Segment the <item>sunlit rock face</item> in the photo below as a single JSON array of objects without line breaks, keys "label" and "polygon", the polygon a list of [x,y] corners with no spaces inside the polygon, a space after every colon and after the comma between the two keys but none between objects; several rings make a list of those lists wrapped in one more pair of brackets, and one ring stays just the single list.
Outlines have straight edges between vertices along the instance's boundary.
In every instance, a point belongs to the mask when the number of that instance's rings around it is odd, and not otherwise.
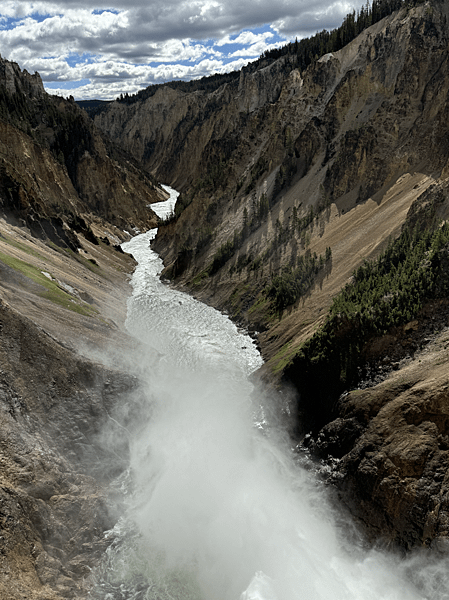
[{"label": "sunlit rock face", "polygon": [[[127,446],[117,419],[125,423],[116,410],[124,395],[136,390],[135,378],[82,358],[75,352],[69,350],[6,303],[0,299],[0,362],[2,371],[0,383],[0,439],[1,481],[0,492],[1,516],[0,596],[6,600],[25,596],[36,600],[44,596],[53,600],[84,597],[87,593],[86,578],[107,547],[104,531],[114,525],[115,518],[105,492],[106,484],[127,465]],[[104,441],[108,430],[114,437],[114,453]]]},{"label": "sunlit rock face", "polygon": [[45,92],[39,75],[22,71],[16,63],[0,59],[0,136],[3,152],[0,162],[0,213],[26,225],[34,234],[73,249],[77,247],[76,232],[92,236],[89,229],[96,220],[100,223],[101,219],[121,229],[145,229],[155,225],[157,220],[148,205],[166,197],[152,178],[97,130],[88,117],[73,101],[49,95]]},{"label": "sunlit rock face", "polygon": [[[127,443],[120,436],[128,418],[115,410],[122,397],[136,389],[136,380],[117,366],[104,367],[106,351],[121,337],[120,321],[128,290],[126,273],[132,271],[134,262],[117,250],[121,241],[129,238],[138,228],[147,229],[158,221],[148,205],[167,196],[141,168],[103,136],[74,102],[45,94],[40,77],[20,70],[19,65],[0,58],[0,461],[1,465],[0,514],[0,598],[10,600],[23,597],[38,599],[86,598],[86,578],[107,545],[103,532],[116,522],[104,490],[114,476],[127,465]],[[103,444],[110,424],[114,442],[114,453]]]},{"label": "sunlit rock face", "polygon": [[17,63],[4,60],[0,60],[0,84],[4,86],[7,91],[12,94],[17,92],[26,94],[33,98],[37,98],[46,94],[45,93],[43,83],[40,76],[37,72],[32,75],[25,70],[22,71]]},{"label": "sunlit rock face", "polygon": [[[418,204],[424,206],[446,188],[449,155],[448,134],[448,2],[436,2],[403,9],[370,27],[341,50],[324,56],[302,72],[285,57],[254,70],[243,70],[239,77],[212,91],[203,90],[187,93],[164,86],[154,96],[131,105],[115,102],[95,118],[98,125],[155,172],[179,189],[185,207],[177,219],[160,228],[154,245],[165,260],[166,276],[260,333],[259,339],[266,362],[265,375],[277,380],[290,363],[290,380],[297,383],[293,358],[299,347],[323,322],[332,300],[364,260],[378,257],[390,237],[395,238]],[[338,393],[330,411],[321,411],[318,429],[329,424],[321,436],[321,455],[341,459],[337,470],[343,477],[343,488],[355,492],[362,519],[377,534],[407,546],[429,544],[433,538],[447,536],[445,510],[439,498],[447,493],[439,473],[445,454],[446,424],[444,402],[437,405],[435,419],[421,406],[422,419],[406,425],[400,434],[395,432],[397,415],[391,407],[360,421],[357,393],[337,405]],[[305,295],[277,316],[270,313],[265,292],[272,278],[308,251],[323,256],[328,246],[332,249],[332,263]],[[391,362],[398,371],[437,331],[423,315],[415,340],[408,331],[390,337],[394,352],[385,340],[375,352],[380,379],[386,379]],[[302,234],[289,235],[294,225],[313,210],[312,224]],[[446,191],[438,202],[438,218],[448,219],[449,205]],[[431,368],[423,375],[429,399],[433,390]],[[270,209],[261,219],[254,218],[264,197]],[[445,303],[435,309],[441,317],[440,330],[448,312]],[[225,257],[217,269],[211,267],[220,251]],[[234,237],[246,228],[243,242],[234,245]],[[313,381],[308,395],[300,395],[313,404]],[[230,244],[233,252],[223,253]]]},{"label": "sunlit rock face", "polygon": [[[313,211],[322,216],[311,236],[311,251],[338,244],[327,225],[346,215],[348,231],[358,226],[360,213],[354,209],[373,199],[377,204],[402,176],[417,176],[410,190],[397,190],[403,209],[386,217],[379,231],[367,224],[371,237],[366,247],[346,248],[345,255],[355,254],[336,286],[341,286],[358,263],[378,251],[379,245],[398,231],[413,200],[444,170],[449,157],[447,129],[447,79],[441,66],[447,63],[446,3],[435,3],[429,11],[423,5],[403,9],[370,27],[341,50],[324,56],[301,73],[289,54],[271,63],[261,61],[257,69],[248,67],[241,71],[240,76],[208,92],[207,88],[188,92],[161,86],[151,97],[131,103],[113,102],[95,116],[95,123],[163,180],[180,190],[186,207],[176,223],[160,229],[155,245],[168,266],[175,264],[174,275],[184,283],[195,281],[195,290],[217,306],[223,307],[260,329],[267,321],[252,308],[268,274],[277,271],[305,249],[297,247],[304,242],[299,234],[285,242],[278,255],[266,257],[265,250],[278,234],[280,224],[284,229]],[[219,249],[243,228],[245,222],[250,223],[250,234],[213,277],[199,281],[195,278],[208,266]],[[263,196],[270,204],[269,218],[252,219]],[[257,278],[247,278],[253,262],[257,265]],[[312,241],[318,230],[322,244]],[[334,254],[334,268],[342,260]]]}]

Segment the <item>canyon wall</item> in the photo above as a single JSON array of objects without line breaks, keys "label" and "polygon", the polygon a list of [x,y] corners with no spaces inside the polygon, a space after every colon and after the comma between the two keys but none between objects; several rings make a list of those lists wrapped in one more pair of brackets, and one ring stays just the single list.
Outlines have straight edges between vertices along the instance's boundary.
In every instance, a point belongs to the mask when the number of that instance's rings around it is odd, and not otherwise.
[{"label": "canyon wall", "polygon": [[67,246],[76,247],[76,229],[87,235],[90,221],[100,218],[121,229],[147,228],[156,224],[156,218],[147,204],[164,198],[164,193],[141,167],[94,127],[87,115],[73,101],[48,95],[44,90],[38,73],[32,76],[13,63],[0,59],[0,134],[2,141],[0,160],[1,212],[6,215],[25,224],[36,234]]},{"label": "canyon wall", "polygon": [[[239,76],[210,91],[199,86],[193,92],[168,84],[149,97],[111,103],[94,118],[97,125],[159,177],[182,191],[177,212],[160,229],[154,245],[167,264],[163,275],[256,332],[266,362],[261,374],[275,385],[280,381],[292,385],[297,396],[293,435],[331,467],[344,498],[355,498],[350,510],[376,535],[408,547],[428,544],[447,535],[444,509],[447,493],[441,472],[445,458],[446,391],[434,388],[432,368],[423,374],[426,399],[419,403],[411,390],[404,396],[395,383],[403,368],[418,373],[422,351],[439,357],[439,338],[447,324],[446,290],[421,295],[415,312],[405,311],[399,324],[361,337],[350,358],[327,359],[326,351],[338,355],[338,340],[355,338],[357,316],[336,315],[327,331],[330,346],[313,355],[309,343],[328,321],[328,312],[341,290],[354,281],[354,273],[368,260],[379,258],[404,228],[433,231],[448,218],[447,180],[448,174],[448,3],[439,1],[402,8],[368,28],[340,50],[316,58],[307,69],[299,69],[293,52],[273,61],[263,60],[241,71]],[[399,412],[413,405],[414,423],[406,418],[400,434],[396,432]],[[432,268],[444,263],[444,247],[435,257]],[[350,390],[354,387],[372,390],[362,395]],[[442,402],[431,401],[434,392]],[[376,409],[361,409],[367,403]]]},{"label": "canyon wall", "polygon": [[[104,532],[115,524],[118,511],[113,497],[107,490],[112,480],[127,467],[128,437],[134,419],[127,400],[133,398],[137,407],[139,383],[121,359],[133,345],[124,332],[129,274],[134,267],[134,260],[120,251],[119,243],[139,230],[154,226],[158,220],[147,204],[166,198],[166,194],[146,171],[101,133],[74,101],[47,95],[38,74],[30,75],[16,64],[0,58],[0,482],[0,594],[1,600],[87,598],[92,568],[100,562],[108,545]],[[116,346],[119,355],[110,355]]]},{"label": "canyon wall", "polygon": [[[447,141],[447,46],[446,3],[437,2],[399,11],[368,28],[340,51],[321,57],[302,73],[295,66],[294,56],[288,55],[268,64],[242,70],[240,76],[211,92],[197,90],[191,93],[163,86],[151,97],[128,104],[116,100],[95,117],[96,124],[158,176],[182,191],[177,217],[160,229],[155,245],[165,259],[167,275],[255,330],[272,328],[274,318],[265,296],[273,277],[285,267],[289,268],[308,250],[324,257],[327,246],[332,249],[332,272],[325,280],[327,299],[314,297],[315,313],[328,309],[331,297],[345,284],[354,268],[364,260],[377,255],[390,235],[397,235],[413,201],[430,185],[446,175],[449,152]],[[284,313],[282,321],[294,328],[293,343],[295,347],[309,335],[310,327],[301,331],[292,321],[317,322],[317,315],[294,303],[292,320]],[[267,359],[271,359],[289,340],[281,333],[260,338]]]},{"label": "canyon wall", "polygon": [[[223,311],[256,334],[266,362],[259,375],[272,386],[299,452],[309,452],[317,467],[372,539],[409,549],[421,546],[444,550],[448,535],[449,486],[446,466],[448,447],[447,327],[449,318],[447,221],[449,212],[448,75],[448,1],[406,6],[368,28],[338,51],[315,57],[307,68],[300,68],[293,49],[277,59],[266,56],[236,74],[190,88],[168,84],[135,98],[105,104],[92,121],[72,100],[47,96],[38,75],[22,72],[18,65],[0,59],[0,243],[1,383],[2,535],[1,540],[2,598],[28,594],[37,598],[84,597],[89,570],[105,548],[104,532],[115,518],[103,492],[107,482],[126,465],[127,442],[117,432],[133,426],[124,397],[139,398],[138,383],[115,355],[106,366],[94,357],[108,345],[133,346],[122,330],[127,276],[134,264],[117,250],[120,241],[159,222],[147,205],[166,196],[155,180],[172,185],[182,192],[175,213],[161,225],[154,245],[166,262],[163,277]],[[416,270],[423,278],[411,289],[411,274],[377,297],[374,292],[351,312],[342,302],[369,271],[371,279],[395,272],[422,246]],[[120,442],[114,454],[98,435],[107,423]],[[396,306],[402,288],[413,297],[413,307]],[[384,266],[402,238],[406,249]],[[374,320],[383,309],[386,322]]]}]

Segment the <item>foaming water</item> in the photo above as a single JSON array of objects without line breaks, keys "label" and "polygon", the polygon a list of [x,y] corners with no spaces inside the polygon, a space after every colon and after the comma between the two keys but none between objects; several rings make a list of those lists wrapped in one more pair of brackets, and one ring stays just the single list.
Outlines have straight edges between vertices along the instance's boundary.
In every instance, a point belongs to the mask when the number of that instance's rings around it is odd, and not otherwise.
[{"label": "foaming water", "polygon": [[174,190],[168,186],[162,185],[161,187],[169,193],[169,197],[166,201],[152,204],[150,205],[152,209],[161,219],[165,219],[173,214],[176,203],[179,193]]},{"label": "foaming water", "polygon": [[[154,231],[138,236],[122,247],[139,262],[132,280],[134,294],[129,298],[127,328],[141,343],[139,366],[145,379],[152,418],[142,424],[131,446],[131,468],[124,485],[129,492],[129,510],[111,534],[114,539],[92,595],[105,600],[353,600],[408,600],[449,598],[446,578],[436,589],[433,575],[426,584],[427,567],[371,551],[347,543],[350,525],[338,520],[327,501],[325,492],[312,475],[296,465],[287,444],[273,427],[262,431],[254,425],[254,414],[259,411],[258,395],[248,377],[262,362],[251,339],[241,333],[227,317],[158,281],[163,262],[149,247]],[[409,581],[413,572],[421,591]]]}]

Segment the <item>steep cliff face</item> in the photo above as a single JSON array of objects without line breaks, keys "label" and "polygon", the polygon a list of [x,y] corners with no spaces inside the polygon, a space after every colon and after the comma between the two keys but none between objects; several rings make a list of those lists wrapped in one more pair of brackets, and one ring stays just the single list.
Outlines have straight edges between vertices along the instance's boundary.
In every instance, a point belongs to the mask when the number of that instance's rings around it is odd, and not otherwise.
[{"label": "steep cliff face", "polygon": [[[127,464],[127,439],[122,432],[132,427],[126,400],[137,393],[137,380],[120,368],[121,360],[106,353],[106,348],[130,349],[131,343],[124,332],[128,276],[135,264],[131,258],[117,251],[119,242],[133,233],[135,228],[150,228],[158,221],[147,205],[167,196],[144,170],[101,134],[74,102],[46,95],[39,76],[22,72],[16,64],[0,59],[0,502],[0,594],[1,600],[87,598],[90,571],[102,557],[108,543],[103,533],[115,523],[114,509],[105,491],[109,483]],[[113,451],[107,440],[109,433],[114,438]]]},{"label": "steep cliff face", "polygon": [[30,75],[9,61],[0,60],[0,138],[2,142],[0,153],[0,175],[1,209],[3,214],[22,221],[37,235],[48,237],[57,243],[75,248],[77,244],[75,232],[91,235],[89,228],[93,215],[104,220],[120,229],[147,228],[156,223],[156,217],[146,205],[162,198],[164,193],[155,184],[153,179],[95,128],[87,116],[74,102],[47,95],[38,74]]},{"label": "steep cliff face", "polygon": [[449,493],[446,465],[448,457],[447,435],[448,429],[447,358],[445,349],[448,331],[440,335],[414,360],[379,385],[363,390],[354,390],[339,401],[340,416],[325,427],[318,438],[321,451],[327,457],[332,453],[339,457],[337,472],[340,478],[339,484],[346,493],[344,497],[352,510],[371,532],[378,532],[390,542],[398,542],[408,548],[419,546],[443,547],[449,531],[447,512]]},{"label": "steep cliff face", "polygon": [[245,123],[247,115],[277,101],[285,78],[285,71],[289,60],[283,59],[248,75],[243,69],[240,78],[220,87],[211,94],[201,90],[189,93],[161,86],[149,100],[129,105],[116,101],[95,117],[96,125],[122,146],[162,180],[166,180],[179,189],[185,189],[195,184],[218,159],[227,160],[240,142],[240,125]]},{"label": "steep cliff face", "polygon": [[[293,338],[293,349],[309,336],[333,297],[363,260],[376,255],[390,235],[397,235],[411,203],[437,178],[446,176],[449,153],[447,130],[447,2],[404,9],[375,24],[338,52],[322,57],[301,73],[290,54],[258,70],[243,70],[239,80],[227,83],[210,94],[203,91],[186,93],[163,86],[149,99],[129,105],[115,101],[95,119],[97,124],[162,178],[183,191],[176,219],[160,229],[155,245],[165,259],[167,274],[202,298],[230,312],[236,318],[259,330],[270,327],[273,334],[261,338],[266,358],[272,358]],[[308,290],[301,294],[301,304],[294,298],[282,299],[271,282],[284,269],[294,272],[308,251],[324,261],[329,247],[333,257],[314,284],[312,303]]]},{"label": "steep cliff face", "polygon": [[126,314],[127,274],[133,267],[133,259],[104,244],[83,243],[93,261],[74,259],[73,255],[30,235],[26,228],[12,225],[0,217],[0,594],[2,600],[15,600],[22,597],[38,600],[57,600],[88,597],[90,571],[100,562],[109,543],[103,534],[116,523],[116,508],[107,490],[110,483],[127,465],[129,431],[133,429],[134,411],[139,404],[139,383],[126,369],[120,358],[136,344],[124,334],[123,322]]},{"label": "steep cliff face", "polygon": [[0,55],[0,83],[10,95],[18,93],[29,97],[30,98],[39,98],[45,95],[44,87],[40,76],[37,72],[32,75],[25,70],[21,70],[18,64],[2,59]]},{"label": "steep cliff face", "polygon": [[119,442],[115,451],[122,453],[123,462],[118,461],[102,447],[100,434],[109,415],[113,414],[121,396],[136,386],[132,378],[91,363],[62,347],[33,323],[22,316],[0,299],[0,362],[2,373],[0,384],[0,451],[1,455],[0,516],[0,568],[1,572],[0,595],[6,600],[22,597],[51,599],[83,597],[87,594],[86,579],[92,567],[107,547],[103,532],[114,524],[104,490],[109,478],[124,467],[127,443]]},{"label": "steep cliff face", "polygon": [[[359,312],[360,347],[350,346],[359,363],[348,354],[346,365],[335,359],[330,370],[313,370],[326,354],[300,355],[305,345],[327,320],[327,312],[341,289],[353,281],[353,273],[368,259],[378,257],[407,222],[408,230],[434,228],[449,217],[447,187],[449,171],[448,30],[449,3],[437,1],[402,9],[370,27],[342,49],[322,57],[300,72],[292,55],[241,73],[241,77],[214,90],[188,93],[165,86],[148,99],[129,104],[114,102],[95,119],[97,124],[159,176],[182,191],[176,215],[160,229],[154,246],[165,259],[167,277],[257,331],[265,359],[265,375],[271,379],[286,374],[299,392],[298,409],[313,433],[307,438],[310,449],[332,464],[345,498],[354,498],[352,509],[378,535],[409,547],[447,536],[445,460],[447,430],[445,383],[443,372],[421,370],[419,350],[434,340],[429,353],[446,363],[433,336],[447,325],[447,291],[433,287],[432,297],[417,291],[419,310],[403,311],[403,322],[390,329],[383,326],[368,338]],[[356,329],[343,313],[333,319],[338,325],[329,335],[331,351],[339,355],[338,340],[350,339]],[[337,401],[341,391],[358,384],[368,391],[352,391]],[[431,258],[441,267],[445,262],[445,247]],[[306,383],[303,367],[307,362],[313,375]],[[411,381],[403,389],[397,371]],[[389,303],[394,295],[386,292],[380,302]],[[325,382],[317,392],[316,379]]]}]

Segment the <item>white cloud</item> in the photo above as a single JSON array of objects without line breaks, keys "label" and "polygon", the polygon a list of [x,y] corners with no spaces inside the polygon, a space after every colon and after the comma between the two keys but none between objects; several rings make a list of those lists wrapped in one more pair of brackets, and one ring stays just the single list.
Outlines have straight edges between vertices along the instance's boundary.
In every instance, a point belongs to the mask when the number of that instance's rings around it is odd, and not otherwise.
[{"label": "white cloud", "polygon": [[[0,5],[0,48],[3,57],[18,62],[21,67],[33,72],[38,70],[48,86],[52,82],[75,82],[71,93],[76,97],[94,92],[109,98],[126,91],[136,90],[151,83],[178,78],[190,78],[229,70],[238,64],[245,64],[249,57],[257,57],[266,50],[324,28],[330,29],[339,25],[352,6],[349,2],[318,0],[311,4],[309,0],[276,0],[260,0],[245,2],[238,0],[124,0],[60,0],[35,2],[7,0]],[[230,53],[225,57],[222,50],[224,45],[231,45]],[[88,85],[79,85],[86,80],[91,80]],[[236,59],[235,63],[229,64],[229,59]]]},{"label": "white cloud", "polygon": [[226,45],[237,45],[254,46],[257,44],[262,44],[267,45],[267,40],[268,40],[274,37],[274,33],[270,31],[266,31],[261,33],[257,33],[247,30],[243,31],[233,39],[228,35],[224,37],[217,41],[215,45],[219,47]]},{"label": "white cloud", "polygon": [[275,35],[271,32],[265,32],[260,34],[256,34],[250,31],[244,31],[235,39],[233,43],[237,44],[248,45],[252,45],[260,43],[266,43],[267,40],[272,38]]},{"label": "white cloud", "polygon": [[363,2],[354,3],[342,2],[328,2],[320,1],[313,4],[313,7],[309,6],[301,12],[300,18],[296,15],[286,15],[273,21],[272,26],[275,31],[285,36],[304,37],[311,35],[317,31],[325,29],[331,30],[339,26],[342,22],[344,18],[353,8],[362,6]]}]

